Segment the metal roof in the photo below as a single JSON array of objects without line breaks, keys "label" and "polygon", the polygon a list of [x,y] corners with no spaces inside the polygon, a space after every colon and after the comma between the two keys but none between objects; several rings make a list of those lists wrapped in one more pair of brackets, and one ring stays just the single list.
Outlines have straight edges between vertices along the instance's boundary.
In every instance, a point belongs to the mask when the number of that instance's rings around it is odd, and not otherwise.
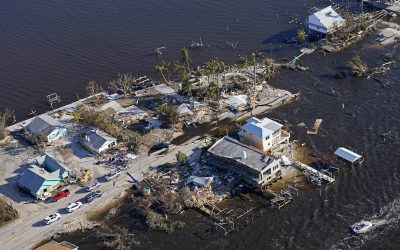
[{"label": "metal roof", "polygon": [[332,7],[333,6],[329,6],[316,12],[309,16],[308,21],[311,25],[312,24],[319,26],[322,26],[329,30],[330,29],[334,27],[336,25],[341,25],[346,22],[345,21]]},{"label": "metal roof", "polygon": [[52,173],[45,171],[46,170],[35,165],[31,165],[28,169],[25,170],[18,181],[18,185],[28,190],[34,195],[37,193],[43,184],[46,180],[58,180],[59,178],[59,170],[56,171]]},{"label": "metal roof", "polygon": [[45,167],[48,172],[52,173],[58,170],[60,170],[60,174],[63,175],[66,171],[69,172],[70,170],[69,168],[55,159],[54,156],[52,156],[47,153],[45,153],[45,154],[36,158],[36,160],[39,166],[41,166]]},{"label": "metal roof", "polygon": [[225,136],[214,144],[208,151],[216,155],[220,156],[234,160],[251,168],[259,172],[261,172],[268,164],[262,160],[266,156],[253,149],[228,136]]},{"label": "metal roof", "polygon": [[263,138],[270,135],[282,127],[283,125],[272,120],[268,118],[265,118],[261,120],[252,117],[247,120],[248,123],[243,126],[242,129],[249,132],[258,137]]},{"label": "metal roof", "polygon": [[362,156],[347,149],[342,147],[340,147],[333,153],[336,155],[352,163],[356,161],[362,157]]},{"label": "metal roof", "polygon": [[117,139],[102,131],[98,129],[87,129],[85,133],[84,140],[85,142],[95,149],[99,149],[103,146],[105,142],[110,141],[116,141]]},{"label": "metal roof", "polygon": [[53,118],[46,114],[42,114],[42,115],[35,117],[26,127],[27,130],[34,134],[43,134],[47,135],[51,133],[56,127],[62,127],[61,123],[60,123]]}]

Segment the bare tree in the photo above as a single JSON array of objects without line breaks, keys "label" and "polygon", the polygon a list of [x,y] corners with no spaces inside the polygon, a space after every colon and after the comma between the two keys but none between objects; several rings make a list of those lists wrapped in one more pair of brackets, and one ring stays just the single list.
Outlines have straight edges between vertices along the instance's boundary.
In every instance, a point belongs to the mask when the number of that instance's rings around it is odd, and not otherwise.
[{"label": "bare tree", "polygon": [[71,148],[67,147],[58,147],[57,149],[59,154],[60,154],[63,159],[63,161],[66,165],[67,164],[71,162],[69,161],[73,154],[73,152]]},{"label": "bare tree", "polygon": [[8,133],[6,128],[7,124],[11,119],[13,117],[14,113],[12,110],[7,108],[2,112],[0,112],[0,140],[2,140],[6,137]]},{"label": "bare tree", "polygon": [[133,249],[133,247],[139,244],[139,242],[135,240],[135,235],[128,230],[128,229],[124,227],[110,226],[104,226],[99,228],[97,232],[97,236],[104,239],[103,243],[107,248],[120,250],[125,249]]},{"label": "bare tree", "polygon": [[125,98],[130,94],[131,90],[131,85],[135,83],[136,81],[136,77],[131,73],[118,73],[117,78],[109,82],[109,86],[110,90],[115,91],[119,90],[123,92]]},{"label": "bare tree", "polygon": [[103,92],[103,88],[99,85],[94,80],[90,80],[87,84],[86,88],[86,92],[88,96],[95,96],[96,99],[98,103],[99,102],[100,96],[95,94],[97,94]]}]

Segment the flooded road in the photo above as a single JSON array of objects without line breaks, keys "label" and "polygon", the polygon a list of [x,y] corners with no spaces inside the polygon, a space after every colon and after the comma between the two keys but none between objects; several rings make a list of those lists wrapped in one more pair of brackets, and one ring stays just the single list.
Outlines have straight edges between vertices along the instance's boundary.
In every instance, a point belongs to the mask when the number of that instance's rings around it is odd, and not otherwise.
[{"label": "flooded road", "polygon": [[[400,161],[399,138],[394,137],[400,133],[400,89],[399,46],[395,50],[391,46],[383,48],[373,45],[374,35],[338,54],[325,55],[317,53],[302,58],[301,62],[312,69],[308,72],[282,70],[277,78],[272,81],[272,86],[300,93],[300,99],[270,113],[269,117],[287,120],[294,133],[291,138],[301,140],[320,154],[332,154],[337,147],[342,146],[350,148],[366,157],[362,168],[341,168],[335,184],[321,191],[317,188],[304,191],[289,205],[280,210],[271,210],[238,232],[234,232],[225,237],[208,230],[203,218],[194,216],[190,228],[170,234],[151,232],[146,234],[140,248],[147,249],[372,249],[397,249],[400,244],[399,210],[400,192]],[[289,36],[299,26],[286,24],[294,12],[305,16],[311,1],[259,1],[133,1],[119,1],[118,5],[111,1],[103,1],[99,4],[83,1],[69,2],[49,1],[45,3],[37,1],[19,1],[21,5],[5,0],[0,10],[4,21],[0,25],[0,31],[5,35],[1,41],[0,109],[7,106],[15,109],[20,118],[29,113],[31,106],[44,110],[44,96],[50,92],[55,91],[60,94],[65,102],[73,100],[77,94],[82,94],[86,81],[92,79],[104,82],[120,71],[130,71],[153,75],[152,65],[159,59],[151,54],[156,46],[169,46],[166,59],[174,59],[180,47],[201,36],[203,41],[210,46],[192,53],[194,64],[216,56],[228,62],[235,62],[238,55],[259,49],[269,53],[272,45],[274,58],[290,57],[299,48],[281,43],[284,37]],[[334,79],[334,74],[345,67],[347,61],[355,55],[360,55],[371,68],[380,64],[385,53],[391,53],[396,62],[386,76],[392,83],[384,89],[376,80],[350,77],[340,80]],[[363,219],[379,221],[379,226],[367,234],[360,236],[348,235],[349,226]],[[310,127],[317,118],[323,119],[319,135],[307,135],[305,129],[295,126],[303,121]],[[95,242],[76,237],[72,240],[82,249],[93,249]],[[240,41],[237,50],[223,48],[227,39]],[[385,139],[382,135],[391,132],[393,136]],[[335,97],[321,92],[335,93]]]}]

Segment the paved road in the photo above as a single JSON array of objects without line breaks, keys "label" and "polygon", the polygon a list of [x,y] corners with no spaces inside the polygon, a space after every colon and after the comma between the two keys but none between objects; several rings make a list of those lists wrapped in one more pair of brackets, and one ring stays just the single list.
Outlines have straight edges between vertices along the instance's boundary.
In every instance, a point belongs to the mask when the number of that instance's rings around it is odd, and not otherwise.
[{"label": "paved road", "polygon": [[[85,203],[81,208],[71,213],[65,212],[65,207],[70,203],[76,201],[84,197],[89,193],[83,192],[78,192],[63,199],[56,203],[49,204],[50,208],[31,214],[26,218],[18,220],[1,228],[0,237],[0,249],[30,249],[36,244],[47,237],[57,232],[64,224],[72,219],[83,215],[90,210],[95,210],[111,201],[115,197],[120,195],[132,181],[125,171],[121,175],[115,182],[102,183],[99,189],[103,192],[103,196],[95,200],[88,204]],[[175,155],[180,151],[188,155],[196,148],[204,146],[204,141],[189,142],[185,145],[175,146],[169,149],[167,154],[163,155],[154,155],[137,160],[128,172],[132,175],[140,178],[141,173],[148,171],[149,167],[176,161]],[[61,219],[49,225],[45,225],[43,219],[49,215],[58,211],[61,215]],[[81,188],[71,188],[72,192],[79,190]]]}]

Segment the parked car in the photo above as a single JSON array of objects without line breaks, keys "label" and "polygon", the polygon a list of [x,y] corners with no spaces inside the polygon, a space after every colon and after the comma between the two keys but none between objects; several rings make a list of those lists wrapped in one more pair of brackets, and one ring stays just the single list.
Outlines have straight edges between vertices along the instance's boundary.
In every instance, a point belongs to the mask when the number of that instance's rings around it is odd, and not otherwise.
[{"label": "parked car", "polygon": [[90,192],[94,190],[100,186],[100,183],[96,181],[97,182],[94,182],[90,184],[85,187],[88,192]]},{"label": "parked car", "polygon": [[106,175],[105,176],[105,180],[108,181],[112,181],[110,180],[114,179],[120,175],[121,171],[122,170],[116,169],[114,169],[111,171]]},{"label": "parked car", "polygon": [[54,213],[56,214],[51,214],[44,219],[44,222],[48,225],[60,219],[61,217],[62,216],[58,213]]},{"label": "parked car", "polygon": [[85,197],[86,202],[89,203],[95,199],[100,197],[102,196],[102,192],[99,190],[96,191],[89,194]]},{"label": "parked car", "polygon": [[150,154],[162,149],[167,148],[167,149],[171,147],[171,145],[167,143],[162,142],[162,143],[157,144],[150,148],[149,154]]},{"label": "parked car", "polygon": [[67,189],[63,189],[65,190],[58,191],[53,197],[52,195],[52,199],[55,203],[56,202],[61,199],[65,197],[68,197],[70,193],[71,192]]},{"label": "parked car", "polygon": [[70,213],[74,211],[82,206],[82,203],[78,201],[79,202],[70,203],[66,208],[66,210]]}]

